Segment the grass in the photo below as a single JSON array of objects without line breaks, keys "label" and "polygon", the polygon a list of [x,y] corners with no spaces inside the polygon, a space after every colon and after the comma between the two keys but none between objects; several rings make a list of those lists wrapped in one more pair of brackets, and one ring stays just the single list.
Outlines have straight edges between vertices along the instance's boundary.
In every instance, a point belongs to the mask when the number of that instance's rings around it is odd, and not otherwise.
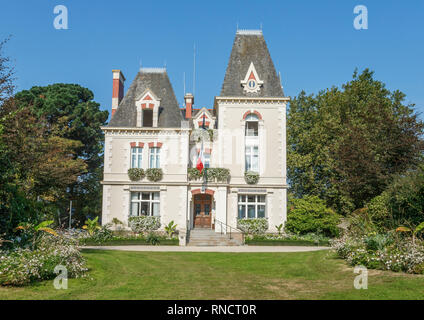
[{"label": "grass", "polygon": [[368,290],[356,290],[353,286],[355,275],[353,269],[347,266],[343,260],[336,259],[331,251],[322,251],[299,253],[200,253],[178,252],[138,252],[83,250],[90,270],[88,277],[83,279],[69,279],[68,290],[55,290],[52,281],[44,281],[20,288],[8,288],[0,287],[0,299],[422,299],[424,295],[424,276],[369,270]]}]

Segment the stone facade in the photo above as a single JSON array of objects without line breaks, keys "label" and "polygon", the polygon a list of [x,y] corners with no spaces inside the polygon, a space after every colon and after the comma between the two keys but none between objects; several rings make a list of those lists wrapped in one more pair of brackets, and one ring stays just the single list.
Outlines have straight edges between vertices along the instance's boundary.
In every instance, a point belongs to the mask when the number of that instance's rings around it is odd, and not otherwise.
[{"label": "stone facade", "polygon": [[[285,97],[261,31],[237,31],[221,94],[215,97],[213,109],[193,109],[194,97],[190,94],[185,95],[186,108],[181,109],[178,105],[165,69],[141,69],[127,93],[123,96],[123,74],[118,70],[114,70],[113,115],[109,125],[102,128],[105,134],[105,144],[102,224],[111,222],[114,217],[127,224],[128,216],[145,214],[159,216],[163,227],[173,220],[182,235],[194,228],[206,228],[225,233],[230,227],[236,229],[238,218],[267,218],[270,232],[276,232],[276,226],[286,221],[287,189],[286,166],[286,109],[289,98]],[[200,153],[205,157],[201,160],[211,173],[216,167],[230,170],[228,179],[207,181],[202,177],[192,178],[190,174],[196,166]],[[160,168],[163,173],[162,180],[153,182],[146,177],[139,181],[130,181],[127,170],[134,167],[143,169]],[[245,171],[257,172],[260,178],[256,184],[248,184],[245,179]]]}]

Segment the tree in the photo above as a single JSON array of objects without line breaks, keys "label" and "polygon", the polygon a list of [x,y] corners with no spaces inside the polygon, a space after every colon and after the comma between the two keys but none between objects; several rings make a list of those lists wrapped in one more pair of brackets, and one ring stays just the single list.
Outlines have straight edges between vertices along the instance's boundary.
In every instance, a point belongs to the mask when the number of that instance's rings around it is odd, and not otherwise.
[{"label": "tree", "polygon": [[[99,215],[101,211],[101,187],[100,182],[102,177],[104,137],[100,126],[105,125],[108,117],[108,111],[101,111],[97,102],[93,101],[94,96],[91,91],[76,84],[55,84],[44,87],[35,87],[20,92],[15,96],[20,106],[29,105],[38,117],[45,118],[52,131],[59,137],[80,142],[79,146],[75,148],[74,159],[83,159],[87,167],[84,174],[79,175],[78,180],[69,187],[68,198],[74,199],[73,206],[76,210],[76,218],[83,222],[89,216]],[[63,207],[67,207],[67,203],[62,203]]]},{"label": "tree", "polygon": [[[26,198],[24,193],[18,187],[15,183],[15,169],[9,157],[10,153],[7,145],[7,141],[2,138],[4,127],[0,117],[0,206],[0,235],[7,238],[12,235],[15,227],[21,222],[35,221],[42,212],[41,208],[34,202]],[[3,110],[4,105],[9,102],[14,91],[13,74],[13,68],[10,64],[10,59],[4,56],[3,52],[4,46],[9,39],[0,42],[0,111]]]},{"label": "tree", "polygon": [[413,111],[414,105],[403,105],[405,95],[399,91],[389,92],[383,83],[373,78],[373,73],[367,69],[361,74],[354,73],[353,80],[343,85],[341,89],[333,88],[308,96],[303,92],[291,102],[288,114],[288,175],[294,196],[317,195],[326,201],[328,205],[343,213],[347,213],[364,206],[368,201],[382,192],[392,180],[394,176],[416,166],[420,161],[424,146],[422,138],[424,126]]},{"label": "tree", "polygon": [[3,129],[1,135],[3,141],[7,148],[7,156],[14,168],[14,183],[25,192],[27,197],[35,200],[40,197],[50,201],[56,201],[63,197],[68,186],[76,182],[79,175],[83,174],[86,168],[84,160],[74,157],[75,150],[80,147],[81,142],[60,137],[55,134],[58,130],[55,125],[49,125],[44,118],[34,115],[33,109],[27,106],[18,107],[12,98],[4,104],[0,111],[0,117]]}]

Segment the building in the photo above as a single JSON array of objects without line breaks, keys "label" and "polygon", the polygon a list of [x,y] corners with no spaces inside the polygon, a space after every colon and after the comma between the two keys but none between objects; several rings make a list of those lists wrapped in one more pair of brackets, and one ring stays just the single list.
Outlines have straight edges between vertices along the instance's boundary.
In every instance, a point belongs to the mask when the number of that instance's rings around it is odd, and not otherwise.
[{"label": "building", "polygon": [[[113,70],[112,118],[109,124],[102,128],[105,134],[105,144],[102,223],[109,223],[114,217],[126,223],[130,215],[147,215],[160,216],[162,227],[171,221],[177,223],[180,234],[184,235],[194,229],[205,228],[221,233],[237,227],[237,218],[267,218],[270,232],[276,232],[276,226],[286,221],[286,108],[289,98],[284,96],[283,90],[261,30],[239,30],[236,34],[220,95],[215,97],[213,109],[193,109],[195,97],[190,94],[185,94],[185,109],[180,108],[165,68],[141,68],[125,95],[124,90],[125,77],[120,70]],[[162,172],[161,180],[144,178],[138,181],[131,181],[128,174],[129,168],[160,168]],[[196,162],[202,152],[204,165],[209,173],[221,176],[206,182],[202,177],[196,177]],[[256,184],[246,183],[245,171],[259,173],[259,179]],[[227,169],[230,176],[225,176]]]}]

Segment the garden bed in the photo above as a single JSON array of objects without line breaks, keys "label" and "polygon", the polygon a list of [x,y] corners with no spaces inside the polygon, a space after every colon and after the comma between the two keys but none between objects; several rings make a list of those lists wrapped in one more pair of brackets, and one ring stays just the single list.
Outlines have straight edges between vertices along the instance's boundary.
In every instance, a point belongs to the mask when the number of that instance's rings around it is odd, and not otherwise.
[{"label": "garden bed", "polygon": [[[120,239],[118,240],[109,240],[102,242],[97,242],[88,240],[81,243],[82,246],[116,246],[137,245],[153,245],[145,240],[147,239]],[[177,239],[159,239],[159,242],[155,244],[157,245],[179,246],[179,240]]]},{"label": "garden bed", "polygon": [[315,242],[317,241],[297,240],[282,240],[262,239],[246,239],[245,242],[246,245],[265,246],[329,246],[329,242],[327,241],[321,241]]}]

